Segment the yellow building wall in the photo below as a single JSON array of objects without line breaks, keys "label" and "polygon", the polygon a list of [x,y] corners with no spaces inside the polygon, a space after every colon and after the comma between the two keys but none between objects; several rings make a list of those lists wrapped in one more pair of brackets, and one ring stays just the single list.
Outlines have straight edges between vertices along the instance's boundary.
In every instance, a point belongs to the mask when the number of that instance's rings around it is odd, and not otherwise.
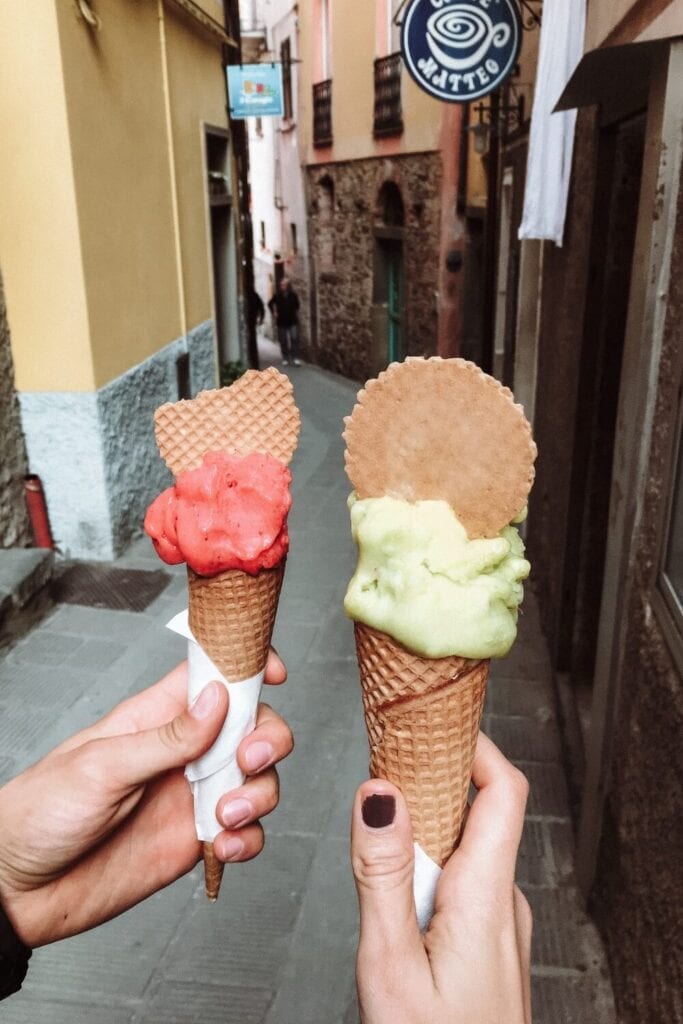
[{"label": "yellow building wall", "polygon": [[683,0],[673,0],[652,22],[639,37],[639,40],[651,40],[683,35]]},{"label": "yellow building wall", "polygon": [[299,128],[307,163],[349,160],[438,150],[442,104],[420,89],[412,80],[404,68],[402,74],[402,101],[405,130],[401,137],[378,140],[373,139],[374,77],[374,60],[376,56],[376,19],[375,4],[366,0],[333,0],[330,6],[332,21],[332,113],[334,144],[331,149],[315,149],[312,145],[312,98],[314,49],[318,44],[314,0],[299,5],[300,36],[303,62],[300,66],[301,106],[302,123]]},{"label": "yellow building wall", "polygon": [[611,32],[622,20],[634,5],[634,0],[596,0],[588,4],[586,30],[586,51],[599,46]]},{"label": "yellow building wall", "polygon": [[[204,157],[204,123],[227,129],[226,94],[225,80],[215,42],[203,33],[188,34],[182,21],[169,8],[166,27],[170,91],[176,168],[178,207],[186,314],[189,328],[212,316],[210,249],[207,205],[205,200],[207,175]],[[209,14],[215,5],[206,0],[205,6]]]},{"label": "yellow building wall", "polygon": [[156,2],[110,4],[101,9],[101,30],[93,31],[75,14],[70,0],[57,0],[71,141],[96,388],[102,386],[182,334],[175,258],[173,213]]},{"label": "yellow building wall", "polygon": [[[0,34],[13,44],[3,48],[0,75],[1,108],[3,145],[0,149],[0,240],[18,386],[21,391],[85,391],[98,389],[213,315],[203,133],[203,122],[227,128],[226,97],[220,42],[170,3],[147,0],[99,5],[100,30],[89,28],[70,0],[26,0],[19,4],[0,4]],[[220,20],[222,6],[214,0],[204,0],[203,9]],[[174,157],[172,170],[167,113],[167,95]]]},{"label": "yellow building wall", "polygon": [[90,391],[94,382],[78,220],[55,6],[44,0],[25,0],[21,3],[0,3],[0,37],[3,41],[0,68],[0,251],[12,340],[17,389],[21,390]]},{"label": "yellow building wall", "polygon": [[[587,5],[586,50],[595,48],[603,44],[622,21],[633,11],[634,25],[638,26],[636,32],[620,42],[633,41],[637,38],[650,39],[676,34],[683,34],[683,0],[672,0],[667,4],[659,0],[654,0],[644,5],[633,0],[593,0]],[[659,24],[656,31],[642,30],[640,26],[644,26],[651,22]]]},{"label": "yellow building wall", "polygon": [[222,0],[194,0],[195,4],[215,21],[222,25],[225,25],[225,18],[224,5]]},{"label": "yellow building wall", "polygon": [[[201,121],[205,120],[226,126],[225,93],[219,42],[192,27],[191,21],[169,4],[162,5],[163,23],[157,0],[140,3],[116,3],[103,8],[101,31],[92,33],[74,13],[69,0],[57,0],[81,234],[96,387],[100,387],[211,316],[205,180]],[[163,54],[165,50],[168,78],[179,236],[175,229],[170,143],[167,122]],[[178,259],[183,270],[180,287]]]}]

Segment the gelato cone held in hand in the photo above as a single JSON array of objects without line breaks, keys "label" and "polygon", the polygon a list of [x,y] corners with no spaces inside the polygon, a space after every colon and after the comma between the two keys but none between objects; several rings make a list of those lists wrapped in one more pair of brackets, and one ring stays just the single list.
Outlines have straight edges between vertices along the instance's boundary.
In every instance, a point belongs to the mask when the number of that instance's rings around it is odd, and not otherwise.
[{"label": "gelato cone held in hand", "polygon": [[291,504],[289,463],[296,447],[300,421],[289,380],[273,368],[263,372],[249,371],[229,388],[201,393],[196,399],[163,406],[155,413],[156,443],[177,480],[149,507],[144,525],[160,557],[169,564],[187,563],[189,608],[186,622],[172,626],[188,638],[188,700],[193,700],[209,679],[220,679],[229,691],[230,705],[225,725],[213,748],[185,770],[194,794],[196,833],[204,845],[206,891],[211,901],[217,898],[224,867],[213,852],[213,839],[222,831],[214,813],[219,798],[245,781],[235,758],[238,745],[254,726],[289,545],[287,517]]},{"label": "gelato cone held in hand", "polygon": [[432,359],[394,364],[364,388],[346,425],[346,470],[355,489],[349,500],[353,535],[359,550],[358,565],[345,597],[345,610],[354,622],[372,773],[401,787],[410,811],[416,845],[416,903],[422,928],[430,919],[437,874],[458,843],[465,810],[491,657],[505,657],[515,639],[517,616],[529,567],[515,523],[522,519],[533,478],[536,450],[527,421],[508,390],[467,361]]}]

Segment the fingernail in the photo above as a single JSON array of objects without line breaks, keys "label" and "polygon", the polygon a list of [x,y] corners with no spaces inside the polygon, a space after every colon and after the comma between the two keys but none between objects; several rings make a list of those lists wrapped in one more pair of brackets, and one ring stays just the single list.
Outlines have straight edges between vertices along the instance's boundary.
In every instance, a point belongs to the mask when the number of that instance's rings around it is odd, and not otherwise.
[{"label": "fingernail", "polygon": [[245,754],[245,761],[247,766],[250,771],[255,772],[260,770],[268,765],[274,759],[274,750],[270,743],[264,742],[257,742],[249,746]]},{"label": "fingernail", "polygon": [[271,648],[271,652],[278,664],[280,668],[283,672],[286,672],[286,667],[283,660],[279,654],[275,649],[276,648]]},{"label": "fingernail", "polygon": [[237,828],[247,823],[253,816],[253,809],[251,803],[245,799],[236,799],[226,805],[222,813],[222,820],[224,825],[228,828]]},{"label": "fingernail", "polygon": [[245,846],[243,841],[237,837],[231,836],[222,843],[222,856],[225,861],[233,861],[240,857],[244,851]]},{"label": "fingernail", "polygon": [[272,645],[269,652],[268,667],[272,673],[273,670],[281,673],[286,679],[287,675],[287,669],[283,660],[276,649]]},{"label": "fingernail", "polygon": [[396,811],[396,804],[394,796],[385,794],[374,794],[365,798],[362,804],[362,817],[365,824],[369,827],[375,829],[385,828],[393,823]]},{"label": "fingernail", "polygon": [[189,711],[190,715],[196,719],[203,720],[209,717],[215,709],[218,703],[219,694],[217,682],[211,682],[205,686],[196,699],[190,706]]}]

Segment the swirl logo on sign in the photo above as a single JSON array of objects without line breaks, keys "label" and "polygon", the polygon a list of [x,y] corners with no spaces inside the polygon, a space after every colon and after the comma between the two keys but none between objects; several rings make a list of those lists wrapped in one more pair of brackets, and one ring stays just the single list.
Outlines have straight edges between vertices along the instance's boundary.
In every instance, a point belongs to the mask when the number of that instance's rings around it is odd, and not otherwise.
[{"label": "swirl logo on sign", "polygon": [[405,14],[402,29],[402,52],[409,72],[419,85],[434,96],[452,102],[468,102],[493,92],[511,73],[517,60],[521,43],[521,24],[515,0],[412,0]]}]

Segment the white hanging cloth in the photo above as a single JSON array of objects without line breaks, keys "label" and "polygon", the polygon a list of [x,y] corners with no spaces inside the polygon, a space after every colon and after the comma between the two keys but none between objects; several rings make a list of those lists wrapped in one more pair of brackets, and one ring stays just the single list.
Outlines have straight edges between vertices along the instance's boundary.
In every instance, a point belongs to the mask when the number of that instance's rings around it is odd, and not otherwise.
[{"label": "white hanging cloth", "polygon": [[536,88],[531,123],[523,216],[519,231],[519,239],[547,239],[562,247],[569,190],[577,110],[552,112],[583,54],[587,0],[544,0]]}]

